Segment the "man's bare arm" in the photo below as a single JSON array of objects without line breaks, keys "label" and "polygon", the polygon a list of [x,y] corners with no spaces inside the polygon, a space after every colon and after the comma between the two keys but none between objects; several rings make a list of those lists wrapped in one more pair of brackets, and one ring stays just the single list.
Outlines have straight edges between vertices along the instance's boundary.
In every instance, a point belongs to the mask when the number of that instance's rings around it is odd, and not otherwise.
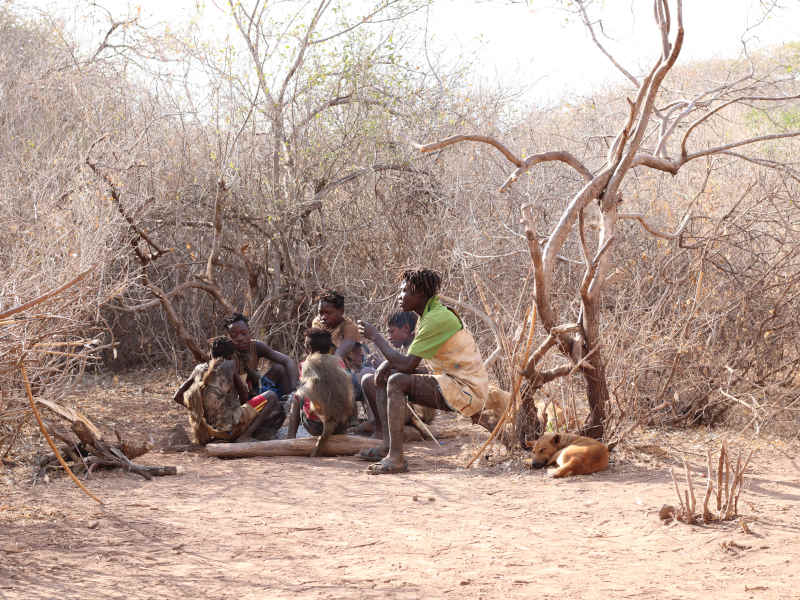
[{"label": "man's bare arm", "polygon": [[241,378],[236,372],[232,373],[233,381],[235,387],[239,396],[240,404],[245,404],[249,399],[249,389],[247,385],[243,382]]},{"label": "man's bare arm", "polygon": [[364,321],[359,320],[358,325],[361,335],[370,340],[375,344],[389,363],[392,369],[405,373],[413,373],[419,365],[422,359],[418,356],[405,354],[397,351],[377,330],[374,326]]},{"label": "man's bare arm", "polygon": [[343,359],[346,357],[355,346],[356,342],[355,340],[347,339],[343,339],[340,343],[336,350],[335,355]]},{"label": "man's bare arm", "polygon": [[183,396],[184,392],[188,390],[194,380],[194,373],[186,379],[181,385],[175,393],[173,397],[173,401],[180,405],[185,407]]},{"label": "man's bare arm", "polygon": [[299,382],[299,373],[297,363],[290,357],[273,349],[262,342],[256,342],[256,351],[260,357],[264,357],[276,363],[283,365],[287,372],[289,378],[290,392],[297,389]]}]

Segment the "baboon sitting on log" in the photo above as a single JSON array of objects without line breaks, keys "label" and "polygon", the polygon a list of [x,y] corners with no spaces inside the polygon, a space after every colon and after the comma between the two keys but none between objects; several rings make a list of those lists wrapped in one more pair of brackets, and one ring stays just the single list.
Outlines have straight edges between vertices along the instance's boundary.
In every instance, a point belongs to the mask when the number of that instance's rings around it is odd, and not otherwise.
[{"label": "baboon sitting on log", "polygon": [[352,382],[339,357],[329,354],[332,347],[330,332],[320,329],[312,328],[306,332],[305,345],[309,355],[302,365],[300,385],[293,396],[287,438],[295,438],[298,427],[301,421],[308,432],[318,436],[317,443],[311,453],[311,457],[319,455],[328,437],[335,433],[343,433],[354,412],[354,394]]}]

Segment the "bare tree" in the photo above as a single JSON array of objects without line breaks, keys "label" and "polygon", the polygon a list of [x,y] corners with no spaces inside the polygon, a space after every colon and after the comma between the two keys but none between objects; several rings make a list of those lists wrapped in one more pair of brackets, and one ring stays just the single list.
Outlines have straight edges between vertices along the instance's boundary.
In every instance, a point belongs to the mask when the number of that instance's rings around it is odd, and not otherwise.
[{"label": "bare tree", "polygon": [[[423,152],[431,152],[466,141],[490,145],[515,167],[499,190],[507,192],[524,173],[537,166],[559,162],[571,168],[583,185],[566,203],[557,222],[541,245],[533,206],[523,211],[526,238],[534,273],[536,306],[539,320],[548,335],[524,366],[524,374],[535,390],[557,378],[579,371],[585,379],[590,413],[582,428],[585,434],[602,436],[609,396],[601,324],[601,297],[611,269],[615,264],[613,248],[620,232],[620,222],[625,219],[635,221],[650,235],[666,239],[677,239],[688,221],[688,215],[670,231],[663,231],[651,225],[645,213],[625,211],[623,189],[637,169],[651,169],[675,175],[689,162],[710,157],[734,158],[777,169],[787,169],[783,160],[744,153],[749,148],[764,148],[758,144],[800,136],[800,130],[785,130],[695,146],[702,130],[710,131],[720,118],[736,117],[741,106],[761,111],[798,101],[795,77],[761,78],[753,71],[730,78],[688,97],[677,96],[664,85],[680,54],[684,39],[682,1],[654,0],[653,9],[660,54],[648,73],[636,77],[605,49],[596,33],[597,25],[588,15],[586,2],[579,0],[574,4],[595,43],[632,85],[636,95],[627,99],[627,115],[613,136],[603,164],[593,169],[572,152],[553,150],[522,158],[496,138],[475,134],[457,135],[418,147]],[[574,321],[554,300],[554,271],[561,252],[573,232],[579,240],[585,274],[574,292],[580,308]],[[596,204],[600,214],[598,232],[594,237],[586,230],[586,209]],[[562,365],[542,371],[539,362],[553,348],[567,359]]]}]

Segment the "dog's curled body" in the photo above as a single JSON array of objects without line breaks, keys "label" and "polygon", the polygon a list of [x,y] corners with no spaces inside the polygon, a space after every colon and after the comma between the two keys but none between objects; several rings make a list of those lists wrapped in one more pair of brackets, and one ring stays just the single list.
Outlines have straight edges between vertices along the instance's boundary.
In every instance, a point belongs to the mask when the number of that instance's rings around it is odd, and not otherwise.
[{"label": "dog's curled body", "polygon": [[607,469],[609,462],[609,447],[597,440],[590,438],[567,433],[546,433],[537,439],[533,447],[533,456],[532,467],[539,468],[551,465],[559,466],[553,473],[553,477],[589,474]]},{"label": "dog's curled body", "polygon": [[346,424],[353,414],[354,410],[354,391],[350,376],[341,366],[339,358],[330,354],[313,353],[303,363],[300,385],[296,393],[310,400],[310,407],[323,423],[323,431],[310,455],[317,456],[320,452],[327,438],[334,433],[339,426]]}]

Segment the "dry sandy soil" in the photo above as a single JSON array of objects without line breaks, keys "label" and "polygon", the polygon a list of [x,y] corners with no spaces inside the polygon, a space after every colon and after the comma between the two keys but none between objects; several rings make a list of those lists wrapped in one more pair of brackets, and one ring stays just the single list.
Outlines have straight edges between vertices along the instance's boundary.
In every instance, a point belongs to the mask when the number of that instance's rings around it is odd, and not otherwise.
[{"label": "dry sandy soil", "polygon": [[[384,598],[796,598],[800,597],[800,462],[797,444],[759,438],[731,438],[732,447],[756,449],[740,508],[744,520],[708,526],[664,525],[656,515],[663,504],[677,501],[668,470],[682,454],[694,468],[697,494],[702,497],[705,446],[718,447],[722,432],[643,433],[614,451],[608,472],[554,481],[545,472],[524,470],[517,461],[485,460],[467,471],[462,467],[486,435],[461,419],[439,418],[435,430],[444,438],[442,448],[420,442],[409,447],[410,473],[377,477],[365,474],[365,464],[353,458],[266,458],[219,460],[197,452],[146,454],[138,463],[180,466],[180,475],[147,481],[117,470],[97,473],[85,483],[105,503],[101,506],[85,496],[66,477],[54,476],[33,486],[31,465],[0,470],[0,599],[33,598]],[[115,422],[128,431],[165,434],[186,416],[168,401],[177,378],[161,376],[160,380],[133,374],[120,381],[101,380],[75,400],[78,407],[106,427]]]}]

